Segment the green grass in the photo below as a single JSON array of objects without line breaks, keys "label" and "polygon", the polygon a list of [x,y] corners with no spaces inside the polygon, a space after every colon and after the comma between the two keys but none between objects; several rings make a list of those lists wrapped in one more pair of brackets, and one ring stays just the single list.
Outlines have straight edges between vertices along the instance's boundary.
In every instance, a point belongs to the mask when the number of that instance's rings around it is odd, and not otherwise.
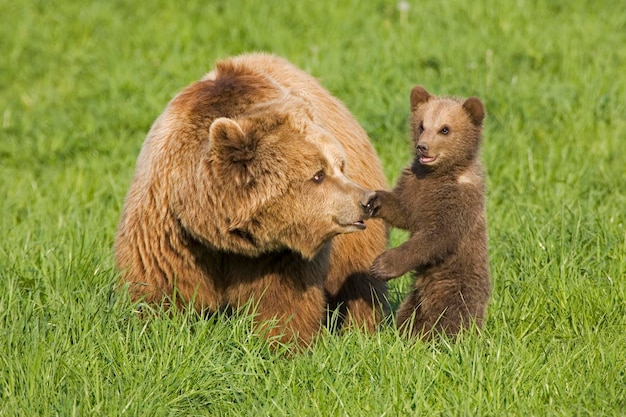
[{"label": "green grass", "polygon": [[[0,416],[71,415],[269,415],[273,416],[532,415],[626,415],[626,15],[620,1],[409,1],[409,11],[399,12],[396,1],[297,2],[289,3],[254,0],[231,2],[132,2],[0,1],[0,234]],[[377,334],[322,335],[311,352],[287,359],[253,332],[249,317],[200,319],[191,313],[140,320],[128,299],[114,290],[116,275],[112,259],[113,236],[140,146],[152,122],[176,92],[203,75],[217,58],[254,50],[274,51],[320,78],[326,87],[345,102],[372,137],[392,185],[411,157],[407,133],[409,88],[419,83],[436,94],[482,97],[487,109],[483,158],[489,174],[488,208],[491,264],[494,291],[484,332],[468,335],[458,343],[410,343],[388,328]],[[392,303],[397,304],[410,284],[409,277],[391,282]],[[398,244],[405,235],[395,232],[391,243]]]}]

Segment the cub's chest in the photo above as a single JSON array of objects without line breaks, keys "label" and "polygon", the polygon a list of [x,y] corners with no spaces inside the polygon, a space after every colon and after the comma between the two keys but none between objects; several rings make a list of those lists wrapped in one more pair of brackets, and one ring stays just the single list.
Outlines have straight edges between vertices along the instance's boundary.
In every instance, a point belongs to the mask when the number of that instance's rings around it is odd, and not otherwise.
[{"label": "cub's chest", "polygon": [[433,207],[446,200],[458,198],[461,192],[459,185],[454,181],[446,180],[445,178],[429,177],[421,177],[411,174],[406,174],[400,181],[396,190],[397,196],[407,210],[413,210],[422,208],[426,206]]}]

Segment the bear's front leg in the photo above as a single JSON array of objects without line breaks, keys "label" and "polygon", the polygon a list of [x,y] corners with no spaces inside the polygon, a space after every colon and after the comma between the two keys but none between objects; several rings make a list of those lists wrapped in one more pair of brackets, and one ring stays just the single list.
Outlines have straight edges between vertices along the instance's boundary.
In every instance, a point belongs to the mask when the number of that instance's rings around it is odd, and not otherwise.
[{"label": "bear's front leg", "polygon": [[[257,331],[264,335],[272,344],[278,341],[282,344],[295,344],[297,348],[304,348],[310,345],[322,327],[326,308],[326,302],[322,288],[313,288],[303,293],[297,293],[285,294],[285,298],[274,300],[270,302],[264,302],[265,298],[261,299],[258,305],[256,320]],[[293,300],[300,300],[302,304],[296,306]]]},{"label": "bear's front leg", "polygon": [[297,346],[304,347],[309,346],[323,325],[326,308],[326,299],[322,281],[316,282],[282,274],[271,273],[259,279],[238,282],[228,289],[227,294],[229,304],[239,309],[251,301],[254,308],[256,330],[273,343],[277,342],[290,344],[294,342]]}]

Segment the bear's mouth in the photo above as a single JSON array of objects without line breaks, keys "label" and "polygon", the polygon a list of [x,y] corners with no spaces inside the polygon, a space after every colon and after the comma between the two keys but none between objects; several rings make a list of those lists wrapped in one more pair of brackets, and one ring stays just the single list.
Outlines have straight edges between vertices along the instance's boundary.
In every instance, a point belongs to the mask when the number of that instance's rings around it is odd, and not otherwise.
[{"label": "bear's mouth", "polygon": [[365,222],[363,220],[359,220],[351,223],[345,223],[337,222],[338,225],[347,232],[365,230],[366,228]]},{"label": "bear's mouth", "polygon": [[359,230],[362,230],[366,229],[366,226],[364,221],[362,220],[360,220],[351,224]]}]

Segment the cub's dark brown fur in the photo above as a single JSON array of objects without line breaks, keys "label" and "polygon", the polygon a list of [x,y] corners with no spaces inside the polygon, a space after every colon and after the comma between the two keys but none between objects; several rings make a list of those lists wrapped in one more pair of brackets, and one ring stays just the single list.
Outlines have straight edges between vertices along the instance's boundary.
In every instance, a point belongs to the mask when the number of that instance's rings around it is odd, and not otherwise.
[{"label": "cub's dark brown fur", "polygon": [[472,97],[464,101],[456,98],[436,98],[418,85],[411,92],[411,126],[416,156],[411,166],[405,169],[393,191],[378,191],[377,196],[368,207],[370,215],[384,219],[393,226],[409,231],[411,235],[405,243],[380,255],[372,266],[373,273],[386,281],[411,271],[415,273],[414,287],[397,312],[397,325],[406,333],[428,339],[435,333],[444,333],[453,336],[474,322],[481,327],[490,293],[485,206],[484,174],[479,158],[483,119],[485,114],[483,105],[478,98]]}]

